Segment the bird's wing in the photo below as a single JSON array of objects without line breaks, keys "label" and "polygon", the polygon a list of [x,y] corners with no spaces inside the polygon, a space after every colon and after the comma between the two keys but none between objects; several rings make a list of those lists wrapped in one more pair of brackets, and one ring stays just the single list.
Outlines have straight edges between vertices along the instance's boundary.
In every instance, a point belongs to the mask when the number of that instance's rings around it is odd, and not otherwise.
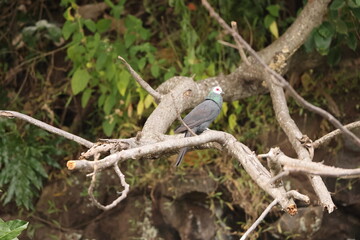
[{"label": "bird's wing", "polygon": [[[208,121],[212,121],[216,118],[220,111],[219,107],[214,101],[210,100],[205,100],[194,108],[183,120],[187,124],[189,128],[193,129],[193,128],[197,127],[203,123]],[[180,125],[179,127],[175,129],[175,133],[180,133],[186,131],[187,129],[184,125]]]}]

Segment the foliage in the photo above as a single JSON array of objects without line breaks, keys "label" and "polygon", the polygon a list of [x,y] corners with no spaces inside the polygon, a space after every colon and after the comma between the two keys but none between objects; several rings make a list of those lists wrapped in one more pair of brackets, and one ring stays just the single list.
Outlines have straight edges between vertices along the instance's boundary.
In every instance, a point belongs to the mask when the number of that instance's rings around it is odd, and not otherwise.
[{"label": "foliage", "polygon": [[11,220],[6,222],[1,219],[0,220],[0,240],[10,240],[19,239],[16,237],[20,235],[22,231],[26,229],[29,223],[21,220]]},{"label": "foliage", "polygon": [[1,194],[0,199],[4,205],[14,200],[18,207],[25,207],[27,210],[33,208],[33,199],[38,196],[43,185],[43,181],[48,177],[47,171],[44,166],[45,165],[57,168],[60,167],[55,158],[64,154],[64,151],[57,147],[60,141],[50,137],[50,134],[36,127],[30,125],[26,125],[22,128],[18,126],[13,122],[6,120],[0,120],[0,134],[2,137],[0,140],[0,187],[5,192]]},{"label": "foliage", "polygon": [[321,25],[314,30],[305,45],[306,50],[309,52],[315,49],[322,55],[328,55],[328,64],[334,65],[338,64],[342,56],[344,43],[349,48],[354,51],[356,51],[358,43],[357,35],[359,34],[360,12],[360,1],[354,0],[345,1],[341,0],[335,0],[330,4],[328,18]]},{"label": "foliage", "polygon": [[[149,108],[154,102],[152,98],[133,80],[128,72],[116,57],[121,56],[127,60],[137,72],[150,73],[152,77],[158,78],[162,72],[160,68],[162,61],[157,61],[155,57],[156,48],[148,41],[150,37],[150,31],[143,27],[142,21],[138,18],[132,15],[123,15],[124,5],[125,1],[120,1],[116,5],[109,1],[105,1],[111,8],[111,19],[101,19],[96,22],[90,19],[83,19],[78,12],[78,5],[73,1],[62,1],[62,5],[70,5],[64,14],[66,20],[62,28],[62,32],[65,39],[70,41],[67,51],[67,57],[74,64],[69,74],[71,77],[71,87],[74,95],[81,94],[81,104],[83,108],[87,106],[90,98],[96,96],[97,102],[97,107],[102,110],[105,116],[102,125],[105,135],[111,136],[115,128],[119,129],[124,122],[135,125],[136,121],[131,121],[133,114],[133,102],[137,102],[136,109],[136,113],[138,117],[142,116],[145,109]],[[124,24],[126,31],[122,29],[111,29],[112,24]]]}]

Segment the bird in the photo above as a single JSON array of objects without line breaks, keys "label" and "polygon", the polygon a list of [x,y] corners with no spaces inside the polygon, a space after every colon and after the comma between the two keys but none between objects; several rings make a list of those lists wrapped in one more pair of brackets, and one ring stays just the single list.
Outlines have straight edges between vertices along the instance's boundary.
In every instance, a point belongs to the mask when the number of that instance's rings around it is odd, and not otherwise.
[{"label": "bird", "polygon": [[[174,131],[176,133],[185,133],[185,137],[189,137],[193,135],[188,129],[189,127],[195,134],[200,134],[208,128],[210,124],[214,121],[219,114],[221,110],[223,101],[222,94],[224,94],[220,86],[216,86],[210,92],[203,102],[198,105],[191,111],[187,114],[183,120],[188,127],[188,128],[183,124],[177,127]],[[175,164],[176,167],[179,166],[184,156],[188,149],[187,147],[183,147],[180,151]]]}]

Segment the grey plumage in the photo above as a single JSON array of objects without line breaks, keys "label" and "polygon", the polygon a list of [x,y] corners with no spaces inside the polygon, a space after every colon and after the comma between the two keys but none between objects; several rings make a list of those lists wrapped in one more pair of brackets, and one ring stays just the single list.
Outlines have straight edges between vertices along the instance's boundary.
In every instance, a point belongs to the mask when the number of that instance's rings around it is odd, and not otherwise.
[{"label": "grey plumage", "polygon": [[[187,126],[196,134],[200,134],[209,127],[209,126],[216,118],[219,114],[221,109],[223,100],[221,94],[223,93],[220,87],[214,87],[213,89],[206,98],[203,102],[198,105],[183,119]],[[185,133],[185,137],[193,136],[184,125],[180,125],[175,129],[175,133]],[[179,166],[188,148],[186,147],[181,149],[176,162],[174,166]]]}]

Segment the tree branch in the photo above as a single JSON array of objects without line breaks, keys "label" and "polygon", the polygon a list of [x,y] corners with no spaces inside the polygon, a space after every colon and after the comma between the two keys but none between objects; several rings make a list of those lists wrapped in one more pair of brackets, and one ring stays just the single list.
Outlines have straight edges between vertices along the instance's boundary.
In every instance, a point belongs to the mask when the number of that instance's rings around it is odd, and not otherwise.
[{"label": "tree branch", "polygon": [[[327,134],[313,142],[312,145],[315,148],[317,148],[328,143],[331,140],[338,135],[342,133],[339,129],[337,129]],[[360,126],[360,121],[358,121],[345,125],[344,127],[350,130],[353,129],[359,128]]]},{"label": "tree branch", "polygon": [[144,80],[141,77],[127,62],[125,59],[120,56],[118,56],[118,60],[119,58],[125,65],[130,73],[139,84],[152,96],[153,96],[156,101],[159,102],[161,101],[162,96],[156,91]]},{"label": "tree branch", "polygon": [[[202,0],[202,3],[209,12],[210,16],[217,20],[219,24],[233,36],[236,42],[239,42],[264,69],[268,73],[277,81],[277,85],[280,85],[287,90],[289,94],[294,98],[296,102],[305,108],[309,110],[318,114],[329,121],[337,128],[344,132],[348,136],[360,147],[360,139],[354,134],[345,128],[343,126],[335,117],[326,111],[308,102],[297,93],[292,87],[276,70],[282,71],[285,65],[285,61],[289,58],[289,55],[291,55],[302,45],[296,46],[298,47],[291,50],[294,52],[290,52],[290,49],[286,46],[282,46],[281,52],[277,53],[277,56],[280,61],[272,61],[275,67],[271,68],[269,67],[259,54],[258,55],[247,42],[235,31],[219,16],[206,0]],[[318,6],[326,9],[326,8],[329,1],[319,1],[326,3]],[[307,6],[313,5],[310,1]],[[300,34],[297,31],[296,35]]]},{"label": "tree branch", "polygon": [[26,115],[15,111],[0,110],[0,117],[14,118],[18,118],[41,128],[47,131],[66,138],[70,140],[74,141],[88,148],[90,148],[95,144],[91,142],[76,135],[72,134],[43,122]]},{"label": "tree branch", "polygon": [[255,230],[255,229],[266,216],[274,206],[278,203],[278,199],[274,199],[269,205],[263,212],[259,217],[245,233],[240,239],[241,240],[245,240],[252,231]]},{"label": "tree branch", "polygon": [[[330,120],[336,127],[338,127],[348,135],[356,142],[360,145],[360,140],[352,133],[346,129],[329,113],[312,105],[299,96],[291,86],[278,72],[282,71],[286,65],[285,61],[291,53],[287,46],[283,46],[282,50],[273,60],[269,67],[266,63],[237,32],[230,28],[226,23],[215,11],[206,0],[202,0],[203,5],[206,7],[210,15],[216,19],[222,27],[231,33],[251,55],[264,69],[264,78],[268,84],[277,120],[289,139],[293,147],[301,160],[311,161],[313,150],[305,148],[299,140],[303,138],[302,134],[290,116],[289,113],[283,88],[287,89],[292,97],[299,103],[311,110]],[[320,176],[309,176],[310,181],[323,206],[327,208],[329,212],[332,212],[335,206],[327,189]],[[326,9],[327,3],[323,5],[318,6]],[[309,6],[310,2],[306,5]],[[295,51],[297,49],[291,49]]]}]

